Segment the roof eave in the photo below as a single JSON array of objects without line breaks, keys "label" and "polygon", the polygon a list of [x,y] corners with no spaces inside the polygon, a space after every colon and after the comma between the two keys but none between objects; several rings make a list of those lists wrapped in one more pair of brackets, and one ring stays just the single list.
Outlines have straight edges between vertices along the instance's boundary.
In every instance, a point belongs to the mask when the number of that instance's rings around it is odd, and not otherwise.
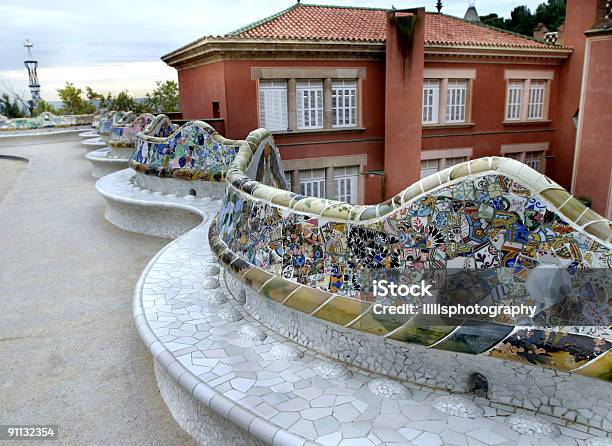
[{"label": "roof eave", "polygon": [[320,40],[292,39],[252,39],[224,37],[220,38],[208,38],[197,41],[162,56],[162,60],[171,67],[183,68],[187,65],[202,64],[225,58],[236,58],[235,54],[244,53],[253,58],[260,58],[265,55],[269,56],[274,53],[287,53],[298,54],[302,53],[305,57],[310,58],[318,54],[330,56],[334,54],[345,54],[349,52],[356,58],[362,58],[367,57],[378,58],[385,52],[385,42],[376,41]]}]

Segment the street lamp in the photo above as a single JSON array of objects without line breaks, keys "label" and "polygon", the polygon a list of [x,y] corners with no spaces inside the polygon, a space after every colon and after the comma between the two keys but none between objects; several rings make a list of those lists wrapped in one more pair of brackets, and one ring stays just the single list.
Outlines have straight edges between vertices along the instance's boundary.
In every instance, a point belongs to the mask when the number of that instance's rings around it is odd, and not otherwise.
[{"label": "street lamp", "polygon": [[27,57],[24,64],[28,72],[29,82],[29,87],[31,94],[32,98],[30,102],[30,113],[32,116],[35,108],[36,108],[37,104],[40,99],[40,86],[38,80],[37,71],[38,61],[33,59],[32,53],[32,49],[33,45],[27,38],[24,44],[27,52]]}]

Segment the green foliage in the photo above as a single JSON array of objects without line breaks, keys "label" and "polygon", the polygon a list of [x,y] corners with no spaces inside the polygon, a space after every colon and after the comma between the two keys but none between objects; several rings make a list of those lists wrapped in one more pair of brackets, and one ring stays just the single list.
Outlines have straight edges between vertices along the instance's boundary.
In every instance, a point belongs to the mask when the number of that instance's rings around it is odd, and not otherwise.
[{"label": "green foliage", "polygon": [[136,111],[140,111],[135,109],[135,102],[133,97],[126,91],[121,91],[112,101],[111,108],[115,110],[120,110],[129,111],[129,110]]},{"label": "green foliage", "polygon": [[177,81],[169,81],[161,82],[159,81],[155,83],[157,86],[152,93],[147,93],[142,103],[143,106],[146,111],[154,113],[179,111],[179,91]]},{"label": "green foliage", "polygon": [[497,16],[497,14],[491,14],[480,17],[482,23],[498,28],[528,36],[533,36],[533,30],[538,23],[542,23],[551,31],[556,31],[565,20],[566,4],[566,0],[547,0],[547,2],[539,5],[534,15],[527,6],[517,6],[511,13],[511,18],[507,19]]},{"label": "green foliage", "polygon": [[71,82],[67,82],[65,87],[57,90],[58,95],[63,103],[62,112],[65,114],[89,114],[94,112],[96,108],[91,102],[87,101],[82,98],[83,91],[79,88],[75,87]]},{"label": "green foliage", "polygon": [[[61,111],[66,114],[91,113],[97,108],[104,108],[116,110],[130,110],[138,113],[147,112],[154,113],[179,111],[179,102],[178,85],[176,81],[157,81],[155,89],[151,92],[146,94],[142,102],[138,102],[126,91],[122,91],[115,98],[111,93],[103,94],[95,91],[89,86],[85,87],[85,94],[87,101],[82,98],[83,93],[81,89],[77,88],[71,83],[67,82],[65,88],[57,90],[58,94],[64,105]],[[54,111],[50,110],[41,110],[44,111]]]},{"label": "green foliage", "polygon": [[98,101],[97,108],[111,108],[113,99],[111,94],[107,92],[107,96],[93,91],[91,87],[86,86],[86,95],[88,100],[93,101]]},{"label": "green foliage", "polygon": [[49,112],[56,115],[58,114],[58,110],[51,104],[41,99],[42,100],[39,100],[36,107],[33,112],[33,116],[38,116],[42,113],[45,112]]},{"label": "green foliage", "polygon": [[3,93],[0,99],[0,114],[1,114],[9,118],[20,118],[25,116],[23,111],[17,98],[15,97],[11,98],[7,93]]},{"label": "green foliage", "polygon": [[538,6],[535,15],[536,23],[544,23],[550,31],[556,31],[560,25],[564,23],[566,10],[566,0],[548,0],[547,3],[543,3]]}]

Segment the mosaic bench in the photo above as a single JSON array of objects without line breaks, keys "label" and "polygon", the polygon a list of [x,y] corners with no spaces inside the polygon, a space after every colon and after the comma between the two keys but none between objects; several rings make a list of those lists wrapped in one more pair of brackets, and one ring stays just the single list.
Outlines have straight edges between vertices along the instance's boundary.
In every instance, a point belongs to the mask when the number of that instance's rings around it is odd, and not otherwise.
[{"label": "mosaic bench", "polygon": [[83,126],[91,124],[93,115],[55,115],[49,112],[42,112],[39,116],[27,118],[14,118],[10,119],[4,116],[0,115],[0,132],[8,131],[10,132],[49,128],[58,129]]},{"label": "mosaic bench", "polygon": [[177,129],[164,114],[154,119],[144,131],[136,134],[136,148],[130,162],[131,169],[109,175],[97,183],[97,188],[107,201],[106,217],[111,223],[128,230],[133,226],[135,231],[163,237],[173,238],[187,231],[195,226],[193,216],[186,216],[183,208],[165,207],[164,214],[173,214],[171,225],[167,217],[160,217],[154,207],[156,199],[134,200],[122,200],[128,194],[133,194],[134,187],[138,188],[141,197],[150,194],[154,197],[184,197],[189,200],[201,198],[217,200],[223,193],[225,172],[238,149],[237,142],[223,138],[210,126],[202,122],[190,122]]},{"label": "mosaic bench", "polygon": [[107,142],[108,147],[92,151],[86,154],[86,158],[93,164],[92,176],[98,178],[108,174],[128,167],[128,162],[134,151],[134,143],[136,135],[146,129],[153,120],[154,116],[148,113],[144,113],[129,119],[129,123],[123,123],[113,126],[112,130]]},{"label": "mosaic bench", "polygon": [[129,163],[130,167],[137,172],[136,178],[139,185],[144,188],[165,193],[173,193],[179,195],[190,195],[218,198],[223,194],[225,173],[238,150],[240,142],[227,139],[218,134],[211,126],[201,121],[191,121],[176,129],[160,121],[159,129],[149,134],[142,133],[136,137],[136,148]]},{"label": "mosaic bench", "polygon": [[112,131],[113,126],[118,125],[126,119],[125,123],[129,123],[129,120],[132,119],[133,113],[131,112],[116,111],[112,110],[107,110],[101,114],[98,123],[97,132],[98,136],[86,139],[82,143],[85,147],[87,151],[92,151],[107,146],[107,141]]},{"label": "mosaic bench", "polygon": [[[487,377],[489,398],[496,401],[573,419],[576,405],[584,404],[586,408],[601,400],[597,415],[583,422],[600,428],[612,424],[612,339],[609,320],[609,270],[612,260],[610,222],[584,206],[554,182],[517,161],[497,157],[474,160],[453,167],[421,180],[390,200],[374,206],[359,206],[298,195],[282,189],[282,170],[271,135],[262,130],[251,133],[229,170],[223,207],[209,236],[212,248],[235,279],[229,281],[234,292],[246,292],[248,310],[262,322],[283,335],[341,361],[390,376],[458,392],[470,391],[476,376]],[[572,273],[581,268],[600,274],[585,285],[598,284],[596,289],[579,288],[573,291],[580,294],[562,302],[569,308],[552,305],[537,315],[545,327],[522,326],[519,320],[454,321],[422,315],[380,319],[373,312],[375,300],[370,285],[373,279],[397,279],[403,283],[415,283],[424,269],[491,270],[496,267],[511,277],[489,279],[490,295],[460,281],[452,289],[452,300],[496,299],[500,304],[517,302],[518,296],[533,300],[526,278],[536,265],[554,263]],[[578,309],[578,313],[566,321],[567,311]],[[268,185],[257,181],[262,171]],[[561,329],[550,329],[552,319]],[[594,377],[608,382],[597,385]],[[274,173],[266,173],[266,167],[274,167]]]},{"label": "mosaic bench", "polygon": [[[312,282],[307,268],[292,276],[279,262],[304,268],[303,258],[348,249],[350,243],[340,243],[353,227],[360,227],[359,239],[367,240],[367,230],[384,234],[398,227],[385,222],[394,212],[406,219],[414,208],[419,214],[407,228],[422,228],[427,206],[434,209],[440,191],[463,184],[504,185],[492,198],[499,198],[509,191],[528,202],[533,197],[558,217],[543,220],[565,235],[581,239],[573,250],[555,249],[561,259],[571,259],[587,246],[586,262],[609,260],[609,222],[583,207],[557,185],[518,162],[499,158],[476,160],[456,166],[412,186],[394,199],[376,206],[355,206],[288,193],[279,156],[270,134],[260,129],[238,144],[241,148],[227,173],[227,192],[222,203],[144,190],[128,169],[102,178],[96,185],[107,201],[124,202],[128,210],[110,203],[107,218],[124,229],[150,234],[164,232],[164,219],[171,222],[165,236],[184,234],[155,257],[144,272],[134,294],[134,315],[138,330],[155,359],[156,374],[163,398],[180,425],[201,444],[424,444],[447,442],[501,444],[529,443],[534,435],[549,435],[548,444],[596,444],[597,437],[610,435],[612,422],[609,376],[609,331],[601,325],[586,332],[571,327],[561,333],[556,345],[532,328],[499,323],[483,326],[429,324],[417,319],[399,325],[403,330],[393,329],[370,316],[371,301],[321,276]],[[159,181],[174,178],[167,146],[162,146],[152,171]],[[488,379],[485,397],[446,395],[471,391],[476,376]],[[284,240],[297,243],[305,226],[310,249],[287,245],[287,252],[300,258],[298,264],[285,255]],[[331,224],[340,235],[335,241],[321,229],[327,242],[321,250],[316,228]],[[386,267],[395,265],[376,252],[366,257],[345,253],[364,264],[374,260]],[[471,202],[485,197],[469,195],[469,188],[448,197]],[[123,217],[137,207],[151,209],[124,222]],[[471,203],[452,214],[474,215]],[[489,176],[505,176],[513,181],[489,182]],[[481,340],[492,345],[485,351],[473,351],[474,346],[482,348]],[[523,207],[522,216],[538,217]],[[403,333],[404,338],[394,339],[388,333]],[[384,243],[396,245],[388,233]],[[508,210],[522,202],[510,200]],[[175,211],[188,213],[182,216],[170,215]],[[544,241],[551,237],[543,227]],[[347,284],[359,284],[348,276]],[[531,233],[539,232],[532,221]]]}]

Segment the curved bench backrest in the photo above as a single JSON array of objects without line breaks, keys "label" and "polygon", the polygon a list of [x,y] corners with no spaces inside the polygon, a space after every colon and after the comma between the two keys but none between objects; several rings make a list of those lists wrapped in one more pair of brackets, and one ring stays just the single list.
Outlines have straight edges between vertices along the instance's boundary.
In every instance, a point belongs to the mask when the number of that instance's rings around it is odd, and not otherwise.
[{"label": "curved bench backrest", "polygon": [[[609,376],[611,365],[605,360],[612,345],[608,325],[608,295],[593,291],[612,265],[612,234],[610,222],[582,204],[554,182],[518,161],[499,157],[477,159],[448,168],[414,184],[386,202],[369,206],[355,206],[332,200],[301,196],[274,186],[269,176],[259,179],[253,174],[258,152],[274,143],[269,132],[262,129],[250,133],[227,173],[227,188],[211,243],[231,271],[263,295],[294,309],[335,324],[405,342],[415,342],[446,350],[488,354],[510,360],[531,362],[566,371],[580,369],[583,374],[600,377]],[[524,325],[525,316],[500,315],[473,323],[437,318],[438,327],[422,315],[404,318],[382,318],[373,314],[372,303],[395,303],[373,293],[373,280],[409,285],[424,279],[442,283],[437,303],[498,303],[506,305],[535,304],[538,312],[525,331],[513,325]],[[566,291],[549,289],[539,281],[541,269],[530,279],[533,270],[553,264],[571,281],[571,297]],[[552,325],[573,326],[568,332],[549,330]],[[528,361],[518,352],[536,351]],[[584,367],[597,358],[598,367]],[[558,312],[561,305],[572,310]]]},{"label": "curved bench backrest", "polygon": [[146,113],[138,115],[134,115],[130,117],[129,122],[113,126],[111,134],[108,140],[108,145],[116,147],[132,147],[134,144],[134,139],[138,133],[142,132],[150,123],[154,118],[153,114]]},{"label": "curved bench backrest", "polygon": [[[146,174],[164,177],[182,178],[192,180],[223,181],[227,169],[240,147],[240,141],[229,140],[220,136],[212,127],[201,121],[193,121],[185,124],[166,137],[162,137],[141,133],[137,136],[136,149],[130,163],[132,168]],[[163,127],[165,121],[161,120],[156,128],[160,131]],[[151,126],[150,130],[156,130]]]}]

